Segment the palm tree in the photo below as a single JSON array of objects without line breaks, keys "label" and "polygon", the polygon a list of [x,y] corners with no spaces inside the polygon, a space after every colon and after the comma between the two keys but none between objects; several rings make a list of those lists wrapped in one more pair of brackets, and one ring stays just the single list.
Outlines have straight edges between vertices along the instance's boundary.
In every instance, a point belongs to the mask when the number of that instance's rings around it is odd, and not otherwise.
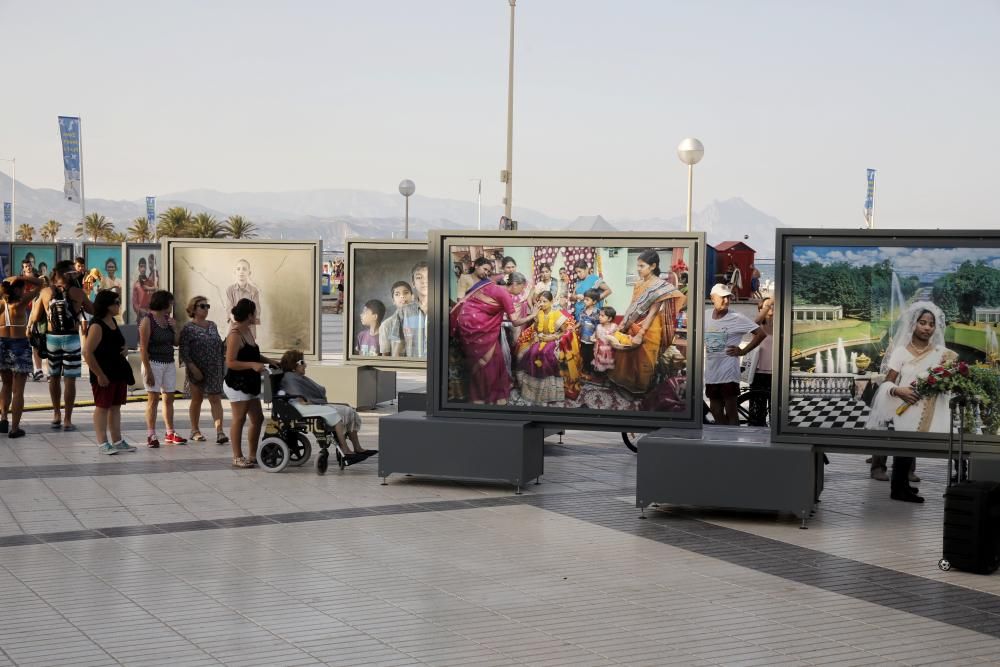
[{"label": "palm tree", "polygon": [[111,243],[121,243],[126,242],[127,238],[126,234],[116,230],[116,231],[106,235],[104,238],[105,241]]},{"label": "palm tree", "polygon": [[33,237],[35,233],[35,228],[27,223],[23,223],[17,228],[16,235],[17,240],[28,242],[33,241]]},{"label": "palm tree", "polygon": [[190,235],[194,238],[207,238],[211,239],[223,237],[225,232],[223,225],[219,223],[215,217],[208,213],[203,212],[195,215],[189,228]]},{"label": "palm tree", "polygon": [[155,230],[150,225],[147,217],[138,217],[133,220],[131,225],[127,230],[127,242],[147,243],[153,240],[155,236]]},{"label": "palm tree", "polygon": [[94,243],[103,240],[115,232],[114,224],[104,216],[96,213],[92,213],[87,215],[83,221],[77,225],[75,231],[77,237],[89,237]]},{"label": "palm tree", "polygon": [[247,220],[242,215],[229,215],[224,226],[226,235],[234,239],[250,239],[256,237],[258,229],[255,224]]},{"label": "palm tree", "polygon": [[40,229],[40,235],[43,241],[54,242],[57,238],[62,225],[59,221],[49,219]]},{"label": "palm tree", "polygon": [[156,228],[156,237],[180,238],[188,236],[192,218],[190,211],[182,207],[171,207],[158,216],[158,222]]}]

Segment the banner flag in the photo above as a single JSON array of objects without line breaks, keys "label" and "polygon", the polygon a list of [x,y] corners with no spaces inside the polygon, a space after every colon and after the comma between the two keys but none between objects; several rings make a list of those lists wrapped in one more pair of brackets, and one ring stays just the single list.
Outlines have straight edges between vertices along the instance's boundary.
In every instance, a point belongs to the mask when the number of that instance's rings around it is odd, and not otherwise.
[{"label": "banner flag", "polygon": [[874,206],[875,182],[875,178],[876,170],[868,168],[867,171],[867,188],[864,209],[865,220],[869,227],[871,226]]},{"label": "banner flag", "polygon": [[155,204],[155,196],[146,196],[146,217],[148,222],[151,226],[155,224],[156,213]]},{"label": "banner flag", "polygon": [[81,202],[81,168],[80,141],[81,123],[79,117],[67,117],[62,116],[58,118],[63,152],[64,166],[64,195],[68,201]]},{"label": "banner flag", "polygon": [[4,238],[12,239],[11,231],[12,221],[12,202],[3,202],[3,220]]}]

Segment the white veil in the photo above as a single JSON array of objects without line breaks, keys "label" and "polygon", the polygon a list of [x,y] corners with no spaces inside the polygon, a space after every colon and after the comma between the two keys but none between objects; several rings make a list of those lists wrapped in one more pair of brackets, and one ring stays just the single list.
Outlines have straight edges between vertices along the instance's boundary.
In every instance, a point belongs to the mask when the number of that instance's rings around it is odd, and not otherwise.
[{"label": "white veil", "polygon": [[912,341],[912,336],[918,319],[924,311],[930,312],[935,320],[935,328],[930,340],[931,347],[944,346],[945,317],[941,309],[930,301],[916,301],[906,308],[895,325],[895,331],[883,356],[880,367],[880,373],[884,375],[889,371],[889,361],[894,350],[904,347]]}]

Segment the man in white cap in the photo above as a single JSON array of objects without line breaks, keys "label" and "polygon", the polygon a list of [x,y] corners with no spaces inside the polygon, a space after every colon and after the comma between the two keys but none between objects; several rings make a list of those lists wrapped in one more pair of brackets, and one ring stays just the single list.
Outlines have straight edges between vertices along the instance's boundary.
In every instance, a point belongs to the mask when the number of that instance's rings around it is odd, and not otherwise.
[{"label": "man in white cap", "polygon": [[[740,372],[739,358],[757,347],[766,337],[765,330],[748,317],[729,310],[729,303],[732,292],[725,284],[714,284],[710,294],[713,308],[706,311],[704,328],[705,352],[704,374],[707,398],[716,424],[738,425],[738,403]],[[747,332],[754,335],[747,345],[741,348],[740,343]]]}]

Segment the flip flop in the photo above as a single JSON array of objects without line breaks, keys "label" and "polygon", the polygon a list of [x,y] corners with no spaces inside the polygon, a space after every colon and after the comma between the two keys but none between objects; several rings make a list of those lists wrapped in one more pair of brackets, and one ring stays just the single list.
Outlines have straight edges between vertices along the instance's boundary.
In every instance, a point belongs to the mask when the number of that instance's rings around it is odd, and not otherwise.
[{"label": "flip flop", "polygon": [[62,421],[60,420],[56,420],[58,421],[54,421],[50,422],[50,427],[55,430],[58,430],[62,428]]},{"label": "flip flop", "polygon": [[62,427],[64,432],[69,432],[76,431],[77,429],[76,425],[72,424],[68,424]]}]

